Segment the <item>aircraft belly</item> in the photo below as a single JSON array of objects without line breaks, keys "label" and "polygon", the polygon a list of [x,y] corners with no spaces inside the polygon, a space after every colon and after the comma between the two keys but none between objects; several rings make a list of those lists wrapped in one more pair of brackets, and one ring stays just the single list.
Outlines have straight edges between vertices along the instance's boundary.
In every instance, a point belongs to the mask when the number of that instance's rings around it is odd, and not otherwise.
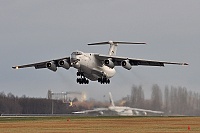
[{"label": "aircraft belly", "polygon": [[88,59],[89,60],[85,60],[85,61],[81,63],[81,67],[80,68],[82,69],[80,70],[84,72],[84,76],[89,79],[93,81],[96,81],[98,78],[92,73],[93,71],[94,66],[95,66],[94,62],[90,62],[92,61]]},{"label": "aircraft belly", "polygon": [[101,78],[105,76],[106,78],[110,78],[114,76],[115,72],[115,69],[113,69],[101,67],[99,67],[97,66],[92,68],[88,67],[89,68],[91,69],[88,70],[89,73],[85,73],[89,76],[91,77],[88,79],[94,80],[98,80],[98,78]]},{"label": "aircraft belly", "polygon": [[114,68],[110,68],[104,65],[100,68],[102,70],[107,78],[110,78],[114,76],[116,72]]},{"label": "aircraft belly", "polygon": [[91,73],[92,70],[88,67],[84,65],[80,65],[82,66],[80,67],[82,72],[83,72],[85,77],[93,81],[95,80]]},{"label": "aircraft belly", "polygon": [[118,113],[120,114],[118,115],[125,116],[132,116],[133,114],[132,110],[126,110]]},{"label": "aircraft belly", "polygon": [[88,56],[84,58],[83,57],[80,63],[80,67],[81,71],[85,72],[84,73],[84,76],[89,79],[93,81],[98,80],[98,78],[101,78],[105,76],[106,78],[110,78],[113,77],[116,72],[114,68],[112,69],[104,65],[100,62],[95,57],[91,56]]}]

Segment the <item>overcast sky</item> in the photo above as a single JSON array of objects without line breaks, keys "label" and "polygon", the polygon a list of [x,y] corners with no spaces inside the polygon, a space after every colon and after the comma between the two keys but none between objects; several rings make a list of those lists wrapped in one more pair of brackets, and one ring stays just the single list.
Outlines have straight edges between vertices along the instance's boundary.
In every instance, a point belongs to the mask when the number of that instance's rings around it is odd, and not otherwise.
[{"label": "overcast sky", "polygon": [[[115,100],[130,94],[132,85],[142,85],[146,95],[150,95],[151,85],[156,84],[163,88],[167,85],[176,87],[181,86],[193,91],[200,92],[200,58],[200,0],[169,0],[165,1],[157,0],[105,0],[103,1],[91,0],[5,0],[0,0],[0,59],[1,63],[0,76],[0,92],[11,93],[18,96],[25,95],[31,97],[46,97],[50,88],[53,92],[72,91],[85,91],[89,97],[101,99],[111,91]],[[187,66],[168,65],[165,67],[148,67],[144,66],[134,67],[129,71],[121,67],[116,67],[117,73],[111,80],[111,85],[101,85],[96,82],[92,82],[88,85],[80,85],[76,83],[76,71],[73,67],[68,71],[61,68],[55,73],[47,69],[36,70],[32,68],[13,70],[12,66],[54,59],[69,56],[73,51],[80,50],[84,52],[90,52],[106,54],[108,53],[109,46],[87,46],[88,43],[103,41],[109,40],[118,41],[134,41],[147,42],[147,45],[123,46],[118,46],[117,55],[127,57],[178,62],[186,62],[191,65]]]}]

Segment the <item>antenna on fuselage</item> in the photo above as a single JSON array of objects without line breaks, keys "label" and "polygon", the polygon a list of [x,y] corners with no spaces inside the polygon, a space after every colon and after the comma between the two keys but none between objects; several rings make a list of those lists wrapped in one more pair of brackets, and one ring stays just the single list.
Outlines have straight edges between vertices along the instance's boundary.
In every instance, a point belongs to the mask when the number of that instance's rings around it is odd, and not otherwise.
[{"label": "antenna on fuselage", "polygon": [[117,48],[118,44],[147,44],[144,42],[130,42],[116,41],[106,41],[108,42],[103,42],[91,43],[87,45],[101,45],[110,44],[110,47],[108,55],[112,55],[110,56],[115,55],[116,55]]}]

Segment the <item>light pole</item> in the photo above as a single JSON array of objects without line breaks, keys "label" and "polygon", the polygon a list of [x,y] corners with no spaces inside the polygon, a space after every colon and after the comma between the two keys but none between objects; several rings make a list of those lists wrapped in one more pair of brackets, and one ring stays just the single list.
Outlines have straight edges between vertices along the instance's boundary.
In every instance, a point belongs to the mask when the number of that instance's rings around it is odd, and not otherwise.
[{"label": "light pole", "polygon": [[52,115],[54,112],[53,113],[54,110],[54,103],[52,98]]}]

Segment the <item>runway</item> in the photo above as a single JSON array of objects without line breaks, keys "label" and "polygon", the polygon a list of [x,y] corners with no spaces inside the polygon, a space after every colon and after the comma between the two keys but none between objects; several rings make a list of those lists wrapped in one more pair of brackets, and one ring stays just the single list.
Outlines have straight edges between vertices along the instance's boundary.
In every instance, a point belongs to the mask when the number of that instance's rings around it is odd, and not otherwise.
[{"label": "runway", "polygon": [[85,117],[73,116],[49,116],[43,117],[45,116],[25,117],[10,117],[0,117],[0,132],[5,133],[9,132],[10,133],[18,132],[23,133],[27,132],[31,133],[40,132],[74,132],[72,133],[80,132],[84,132],[91,133],[95,132],[100,133],[100,132],[109,133],[120,133],[124,132],[129,133],[138,132],[136,133],[157,132],[165,132],[182,133],[187,132],[200,133],[200,117],[121,117],[117,116],[107,117],[89,117],[83,116]]}]

